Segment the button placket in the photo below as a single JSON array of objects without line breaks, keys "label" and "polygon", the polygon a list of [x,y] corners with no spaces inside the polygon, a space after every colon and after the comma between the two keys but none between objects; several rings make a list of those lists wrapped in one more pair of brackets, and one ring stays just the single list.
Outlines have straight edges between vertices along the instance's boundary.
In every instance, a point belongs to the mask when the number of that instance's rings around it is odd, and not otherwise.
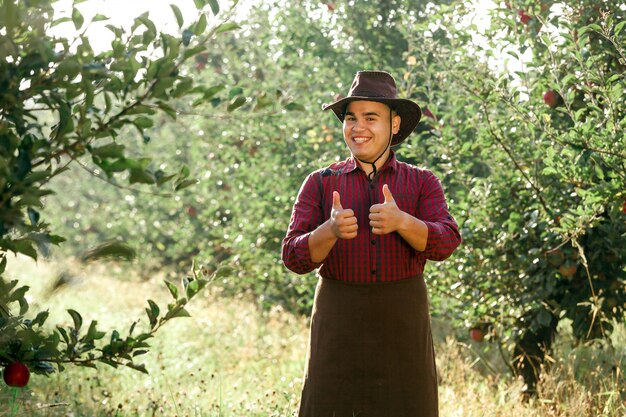
[{"label": "button placket", "polygon": [[[378,237],[373,234],[371,226],[368,228],[368,232],[370,235],[370,242],[371,246],[370,251],[370,270],[373,281],[377,281],[377,261],[378,255],[377,244],[376,244]],[[369,182],[369,188],[368,192],[369,204],[368,210],[372,205],[376,204],[376,177],[373,180]]]}]

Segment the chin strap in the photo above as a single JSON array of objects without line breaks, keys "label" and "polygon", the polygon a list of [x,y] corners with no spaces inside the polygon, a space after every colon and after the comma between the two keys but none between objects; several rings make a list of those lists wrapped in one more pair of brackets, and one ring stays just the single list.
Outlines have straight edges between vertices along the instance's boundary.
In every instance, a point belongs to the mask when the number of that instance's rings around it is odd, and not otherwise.
[{"label": "chin strap", "polygon": [[387,150],[391,145],[393,138],[393,130],[392,125],[393,115],[390,110],[390,135],[389,140],[386,147],[380,155],[372,162],[364,161],[357,157],[358,160],[363,163],[369,164],[372,166],[372,170],[367,176],[370,183],[374,179],[378,171],[375,163],[385,154]]}]

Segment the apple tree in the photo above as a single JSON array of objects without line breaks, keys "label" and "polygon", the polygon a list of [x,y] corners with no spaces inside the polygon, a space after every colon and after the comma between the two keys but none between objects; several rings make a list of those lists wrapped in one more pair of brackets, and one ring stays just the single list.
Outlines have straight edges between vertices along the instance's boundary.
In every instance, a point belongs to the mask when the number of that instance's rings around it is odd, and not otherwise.
[{"label": "apple tree", "polygon": [[[330,114],[320,112],[321,105],[347,90],[346,84],[357,70],[364,68],[403,66],[407,42],[397,28],[403,15],[414,14],[425,20],[424,5],[403,0],[385,1],[360,0],[355,8],[347,1],[328,3],[308,1],[291,4],[269,0],[253,5],[241,29],[217,38],[213,47],[182,66],[197,82],[211,86],[219,93],[197,100],[193,97],[182,97],[178,104],[180,123],[172,124],[156,119],[153,127],[144,131],[152,138],[150,146],[163,156],[161,160],[169,165],[186,164],[199,181],[192,191],[181,190],[179,199],[162,199],[146,193],[134,193],[124,188],[114,187],[95,193],[89,185],[90,175],[83,170],[70,173],[61,179],[73,198],[53,197],[56,202],[54,221],[61,227],[80,231],[64,247],[75,253],[109,233],[114,235],[126,232],[130,243],[150,249],[139,255],[143,271],[154,269],[166,271],[196,255],[216,263],[229,262],[236,266],[237,273],[219,284],[230,294],[250,294],[264,307],[280,304],[292,311],[309,312],[313,296],[312,276],[295,276],[285,269],[280,261],[280,244],[286,230],[293,201],[303,180],[309,172],[347,155],[339,125]],[[351,24],[356,19],[381,30],[369,31]],[[93,214],[85,213],[85,205]],[[77,218],[76,205],[81,207]],[[173,137],[185,140],[166,140]]]},{"label": "apple tree", "polygon": [[[598,2],[581,0],[571,2],[521,1],[500,2],[490,13],[491,26],[482,32],[482,43],[468,31],[457,29],[471,13],[440,8],[436,25],[407,25],[407,35],[411,40],[407,60],[407,80],[414,96],[428,108],[418,143],[406,153],[442,172],[450,203],[462,227],[463,243],[449,267],[436,273],[437,290],[451,298],[468,327],[480,327],[493,341],[509,348],[512,371],[524,377],[529,394],[533,392],[557,331],[557,324],[566,318],[571,324],[573,335],[579,343],[609,337],[615,321],[623,320],[626,307],[626,253],[623,242],[626,235],[626,134],[625,71],[626,67],[625,8],[617,1]],[[474,34],[481,31],[473,25]]]},{"label": "apple tree", "polygon": [[[55,193],[50,182],[67,174],[76,166],[93,166],[109,180],[121,179],[133,187],[151,187],[170,195],[196,183],[184,166],[168,173],[149,157],[147,146],[151,139],[146,133],[160,113],[175,121],[177,113],[173,106],[179,98],[188,95],[204,97],[211,86],[197,85],[190,74],[183,70],[183,63],[207,51],[218,34],[237,28],[228,18],[233,10],[219,13],[219,2],[212,0],[195,0],[197,19],[187,24],[179,8],[171,4],[172,17],[178,22],[179,34],[160,33],[147,12],[137,17],[129,29],[107,24],[107,17],[99,14],[87,21],[81,12],[79,0],[73,2],[71,17],[56,17],[52,0],[8,1],[0,3],[0,193],[0,367],[23,362],[35,373],[47,374],[68,364],[93,367],[98,363],[147,371],[137,358],[148,351],[150,339],[161,326],[173,318],[187,316],[185,304],[203,288],[215,274],[206,274],[200,266],[192,265],[191,273],[181,279],[181,284],[165,282],[173,301],[164,309],[151,300],[147,301],[147,329],[141,330],[133,323],[125,336],[115,329],[108,334],[99,330],[96,320],[86,324],[78,311],[68,309],[71,325],[49,326],[47,310],[35,312],[29,310],[26,294],[29,288],[6,275],[10,254],[22,254],[37,260],[39,254],[46,254],[50,246],[62,243],[66,239],[56,234],[46,219],[45,197]],[[85,254],[90,260],[107,257],[132,258],[136,251],[123,241],[107,240]],[[105,51],[94,51],[87,35],[89,26],[105,25],[114,37]],[[72,24],[77,36],[71,39],[52,34],[52,28],[62,24]],[[137,146],[133,138],[138,136],[145,146]]]}]

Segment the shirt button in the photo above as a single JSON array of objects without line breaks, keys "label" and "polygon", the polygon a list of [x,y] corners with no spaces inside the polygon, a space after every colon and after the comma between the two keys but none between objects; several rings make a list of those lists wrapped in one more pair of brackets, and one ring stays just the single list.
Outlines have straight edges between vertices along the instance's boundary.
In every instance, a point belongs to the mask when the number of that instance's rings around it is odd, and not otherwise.
[{"label": "shirt button", "polygon": [[376,242],[373,238],[371,241],[372,246],[373,245],[377,244],[376,243]]},{"label": "shirt button", "polygon": [[371,272],[372,275],[375,275],[376,274],[376,270],[374,269],[372,269]]}]

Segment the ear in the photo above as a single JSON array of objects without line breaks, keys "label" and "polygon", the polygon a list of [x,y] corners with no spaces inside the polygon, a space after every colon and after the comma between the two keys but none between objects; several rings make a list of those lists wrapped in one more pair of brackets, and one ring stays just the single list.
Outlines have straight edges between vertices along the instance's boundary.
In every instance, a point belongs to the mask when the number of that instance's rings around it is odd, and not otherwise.
[{"label": "ear", "polygon": [[400,128],[401,122],[401,118],[399,115],[395,114],[392,119],[392,132],[393,134],[397,134]]}]

